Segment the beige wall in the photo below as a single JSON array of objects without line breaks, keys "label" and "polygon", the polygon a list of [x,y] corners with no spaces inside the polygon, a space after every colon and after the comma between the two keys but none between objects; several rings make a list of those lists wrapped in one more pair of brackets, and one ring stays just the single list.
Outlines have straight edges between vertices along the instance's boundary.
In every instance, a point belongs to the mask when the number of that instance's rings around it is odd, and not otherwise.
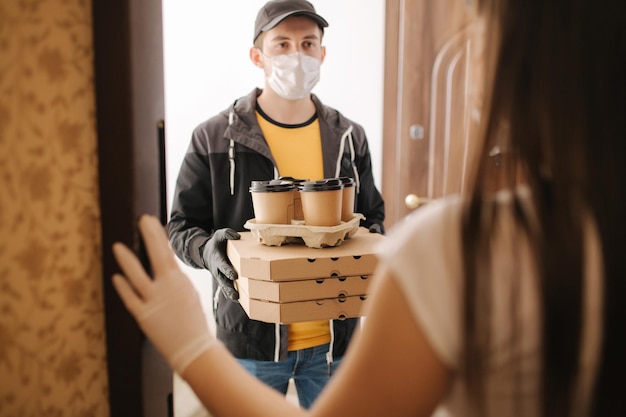
[{"label": "beige wall", "polygon": [[91,2],[87,0],[0,0],[0,417],[82,416],[104,417],[109,415],[101,274],[98,194],[91,21]]}]

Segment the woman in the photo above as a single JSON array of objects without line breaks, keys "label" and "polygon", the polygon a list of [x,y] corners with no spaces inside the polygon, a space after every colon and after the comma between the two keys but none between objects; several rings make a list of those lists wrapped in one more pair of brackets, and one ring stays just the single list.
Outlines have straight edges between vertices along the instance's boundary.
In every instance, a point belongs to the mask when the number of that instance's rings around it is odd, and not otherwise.
[{"label": "woman", "polygon": [[[205,406],[216,416],[286,415],[343,416],[429,416],[440,406],[455,416],[626,416],[620,380],[626,373],[626,344],[621,329],[625,314],[626,149],[625,28],[617,2],[600,4],[587,0],[477,0],[477,11],[486,24],[486,86],[482,120],[484,150],[501,140],[507,140],[519,164],[510,172],[508,189],[493,196],[488,193],[484,162],[479,163],[468,195],[441,200],[420,209],[390,235],[389,244],[381,250],[381,267],[369,304],[366,323],[331,383],[309,411],[296,408],[282,396],[249,376],[208,331],[195,291],[176,264],[161,225],[152,217],[141,218],[139,226],[148,248],[155,280],[151,281],[131,251],[117,243],[113,251],[125,275],[113,277],[118,292],[143,329],[173,367],[189,383]],[[526,186],[517,189],[520,173]]]}]

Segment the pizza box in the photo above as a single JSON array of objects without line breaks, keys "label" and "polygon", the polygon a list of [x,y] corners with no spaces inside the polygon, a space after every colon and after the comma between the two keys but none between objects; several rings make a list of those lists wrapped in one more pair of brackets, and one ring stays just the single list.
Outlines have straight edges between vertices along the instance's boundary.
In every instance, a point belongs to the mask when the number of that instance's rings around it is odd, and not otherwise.
[{"label": "pizza box", "polygon": [[260,280],[283,281],[335,277],[360,276],[368,276],[373,274],[378,262],[375,252],[378,245],[385,237],[379,234],[371,233],[366,228],[359,228],[352,238],[346,240],[339,246],[320,248],[313,248],[300,244],[291,244],[280,246],[267,246],[258,242],[251,232],[240,232],[241,240],[227,240],[227,255],[229,259],[239,276]]},{"label": "pizza box", "polygon": [[284,281],[278,282],[274,281],[258,280],[240,276],[235,282],[238,290],[244,292],[254,299],[275,302],[289,302],[314,300],[362,295],[367,294],[367,289],[372,276],[363,275],[363,276],[336,277],[320,278],[309,280]]},{"label": "pizza box", "polygon": [[343,320],[347,318],[360,317],[362,314],[362,309],[367,298],[367,295],[350,296],[327,299],[301,301],[281,303],[250,298],[244,291],[240,291],[240,296],[239,301],[245,312],[251,319],[271,323],[289,324],[291,323],[321,320]]}]

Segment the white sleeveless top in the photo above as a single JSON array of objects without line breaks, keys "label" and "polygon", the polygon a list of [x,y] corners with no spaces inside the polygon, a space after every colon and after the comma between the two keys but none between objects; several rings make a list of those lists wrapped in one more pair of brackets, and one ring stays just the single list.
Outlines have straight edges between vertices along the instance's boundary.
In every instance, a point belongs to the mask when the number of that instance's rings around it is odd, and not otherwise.
[{"label": "white sleeveless top", "polygon": [[[440,358],[453,372],[454,381],[438,412],[456,417],[476,415],[470,410],[465,388],[466,380],[461,370],[463,350],[462,328],[463,280],[460,233],[461,229],[461,199],[457,196],[438,200],[417,210],[390,231],[389,238],[380,248],[380,269],[387,268],[396,278],[417,321]],[[534,265],[528,241],[523,234],[515,230],[509,193],[502,193],[496,198],[501,209],[492,248],[493,254],[491,266],[494,276],[494,297],[492,305],[492,343],[489,349],[491,363],[486,382],[488,416],[539,416],[540,345],[540,319]],[[584,344],[581,356],[583,375],[578,385],[579,393],[574,409],[585,415],[587,410],[590,388],[595,373],[597,351],[601,325],[601,257],[595,230],[589,221],[585,231],[587,243],[585,249],[586,263]],[[519,345],[511,345],[511,315],[519,317]],[[520,364],[519,374],[512,373],[512,363]],[[528,202],[529,194],[521,191],[522,202]],[[513,381],[517,377],[520,384],[516,390]]]}]

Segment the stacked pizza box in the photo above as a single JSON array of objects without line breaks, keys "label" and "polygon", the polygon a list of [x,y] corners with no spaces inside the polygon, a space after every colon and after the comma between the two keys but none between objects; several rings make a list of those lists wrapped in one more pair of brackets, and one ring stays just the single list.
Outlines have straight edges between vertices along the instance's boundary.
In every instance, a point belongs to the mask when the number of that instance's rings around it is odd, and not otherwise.
[{"label": "stacked pizza box", "polygon": [[240,240],[229,240],[227,246],[227,255],[240,277],[235,282],[240,295],[239,301],[243,308],[251,319],[268,322],[285,324],[306,321],[360,317],[367,298],[368,288],[376,268],[378,260],[375,253],[379,244],[385,237],[379,234],[369,233],[368,229],[360,228],[353,236],[334,247],[315,248],[300,244],[290,244],[282,246],[270,246],[262,244],[251,232],[242,232]]}]

